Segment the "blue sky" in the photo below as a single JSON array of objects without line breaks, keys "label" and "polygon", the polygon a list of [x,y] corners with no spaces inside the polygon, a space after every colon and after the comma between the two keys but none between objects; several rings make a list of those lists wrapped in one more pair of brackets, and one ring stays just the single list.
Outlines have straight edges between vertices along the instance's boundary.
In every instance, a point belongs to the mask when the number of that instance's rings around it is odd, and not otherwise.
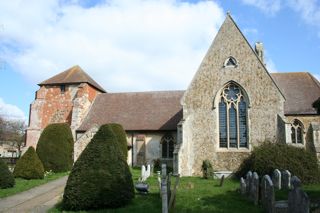
[{"label": "blue sky", "polygon": [[257,40],[264,43],[267,68],[272,72],[287,72],[308,71],[320,79],[320,65],[318,64],[320,52],[320,4],[318,0],[250,0],[228,1],[223,0],[209,1],[145,0],[118,0],[96,1],[74,0],[56,1],[52,0],[44,1],[38,0],[26,1],[0,1],[0,115],[10,118],[27,119],[29,112],[29,105],[33,100],[38,83],[76,64],[80,66],[109,92],[186,89],[224,19],[228,10],[252,46]]}]

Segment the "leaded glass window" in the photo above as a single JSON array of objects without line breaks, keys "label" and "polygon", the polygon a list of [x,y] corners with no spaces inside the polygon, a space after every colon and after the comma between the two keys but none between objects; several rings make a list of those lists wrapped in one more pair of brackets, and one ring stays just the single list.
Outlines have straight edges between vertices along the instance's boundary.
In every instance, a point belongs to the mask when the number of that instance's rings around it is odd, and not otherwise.
[{"label": "leaded glass window", "polygon": [[162,158],[173,158],[174,144],[174,138],[170,135],[165,135],[162,139],[161,143],[162,149]]},{"label": "leaded glass window", "polygon": [[239,86],[231,82],[224,87],[220,95],[219,110],[219,146],[222,148],[244,148],[248,147],[247,126],[247,104],[244,97],[242,90]]},{"label": "leaded glass window", "polygon": [[303,126],[301,122],[297,119],[294,119],[293,123],[291,125],[291,137],[292,143],[301,144],[303,144]]}]

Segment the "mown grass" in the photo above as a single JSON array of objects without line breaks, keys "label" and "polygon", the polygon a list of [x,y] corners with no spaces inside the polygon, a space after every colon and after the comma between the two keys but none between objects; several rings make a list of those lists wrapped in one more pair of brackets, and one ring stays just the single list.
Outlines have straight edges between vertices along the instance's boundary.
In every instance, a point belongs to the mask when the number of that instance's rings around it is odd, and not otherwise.
[{"label": "mown grass", "polygon": [[[235,213],[240,212],[262,212],[261,208],[254,205],[238,193],[239,181],[235,180],[225,180],[223,187],[219,187],[219,180],[206,180],[199,177],[184,177],[181,178],[177,193],[175,211],[173,212],[184,213],[231,212]],[[97,213],[101,212],[112,213],[125,213],[129,212],[136,213],[157,213],[161,212],[161,199],[159,193],[159,188],[156,175],[155,175],[147,180],[150,186],[150,193],[147,195],[136,194],[136,196],[132,202],[124,208],[112,209],[104,209],[93,211],[79,211],[82,212],[93,212]],[[137,181],[140,174],[140,170],[133,170],[134,183]],[[48,212],[54,213],[61,212],[60,205],[60,204],[53,208]],[[172,178],[172,185],[174,185],[175,180]]]},{"label": "mown grass", "polygon": [[45,179],[37,179],[27,180],[19,178],[15,178],[15,181],[16,183],[14,187],[6,189],[0,189],[0,198],[2,198],[16,194],[27,190],[46,183],[64,176],[68,175],[68,172],[64,172],[62,173],[50,173],[43,178]]}]

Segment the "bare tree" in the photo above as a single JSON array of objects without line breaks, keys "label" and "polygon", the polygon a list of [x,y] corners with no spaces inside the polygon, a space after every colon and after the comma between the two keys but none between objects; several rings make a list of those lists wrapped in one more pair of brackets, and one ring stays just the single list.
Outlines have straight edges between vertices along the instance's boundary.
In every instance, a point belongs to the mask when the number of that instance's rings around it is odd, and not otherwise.
[{"label": "bare tree", "polygon": [[2,141],[8,143],[14,147],[18,148],[18,154],[19,156],[21,152],[21,148],[25,145],[25,133],[26,125],[24,121],[20,120],[13,120],[5,119],[0,117],[0,141]]}]

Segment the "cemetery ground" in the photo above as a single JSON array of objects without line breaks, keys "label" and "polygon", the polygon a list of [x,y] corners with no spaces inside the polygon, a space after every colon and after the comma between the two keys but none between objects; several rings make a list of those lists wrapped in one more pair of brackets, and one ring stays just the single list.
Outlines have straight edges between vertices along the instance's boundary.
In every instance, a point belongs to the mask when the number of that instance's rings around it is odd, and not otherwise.
[{"label": "cemetery ground", "polygon": [[50,172],[45,175],[44,179],[34,179],[28,180],[20,178],[15,178],[15,181],[16,183],[14,187],[5,189],[0,189],[0,198],[8,197],[9,196],[28,190],[35,187],[49,182],[57,179],[64,176],[68,175],[69,172],[54,173]]},{"label": "cemetery ground", "polygon": [[[259,206],[255,206],[239,193],[239,180],[233,179],[226,179],[222,187],[219,186],[221,180],[205,179],[198,177],[182,177],[177,190],[175,212],[197,213],[218,212],[263,212]],[[93,211],[87,211],[90,212],[106,212],[119,213],[132,212],[141,213],[146,212],[150,213],[154,212],[157,213],[161,212],[161,200],[159,192],[159,187],[156,174],[153,174],[153,176],[148,178],[147,182],[150,187],[150,193],[146,195],[136,193],[135,197],[131,203],[123,208],[113,209],[104,209]],[[132,169],[134,183],[137,182],[140,175],[140,169]],[[61,212],[59,203],[55,207],[48,211],[52,213]],[[172,184],[175,182],[175,178],[171,178]],[[80,212],[86,212],[85,210]]]}]

